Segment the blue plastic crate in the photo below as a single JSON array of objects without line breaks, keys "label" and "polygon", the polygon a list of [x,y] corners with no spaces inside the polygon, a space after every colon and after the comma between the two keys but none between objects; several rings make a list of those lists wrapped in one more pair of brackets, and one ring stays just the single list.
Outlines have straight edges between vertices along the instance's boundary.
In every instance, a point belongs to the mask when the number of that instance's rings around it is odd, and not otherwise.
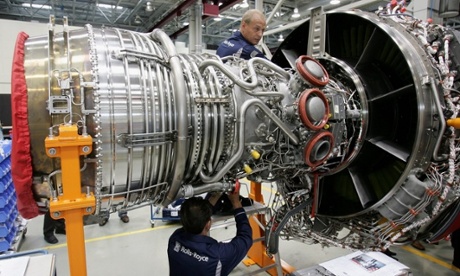
[{"label": "blue plastic crate", "polygon": [[0,253],[11,249],[18,233],[19,227],[18,221],[19,215],[17,208],[17,199],[12,179],[11,168],[11,153],[12,145],[11,140],[0,140]]},{"label": "blue plastic crate", "polygon": [[8,240],[4,238],[0,238],[0,252],[4,252],[7,251],[11,248],[11,244]]},{"label": "blue plastic crate", "polygon": [[0,223],[6,223],[10,220],[12,219],[14,220],[16,218],[17,214],[16,209],[17,211],[16,206],[10,205],[12,204],[7,204],[4,208],[0,208]]},{"label": "blue plastic crate", "polygon": [[12,145],[11,140],[0,140],[0,163],[2,163],[5,159],[11,155],[11,151]]},{"label": "blue plastic crate", "polygon": [[8,223],[0,223],[0,238],[4,238],[8,240],[8,241],[12,241],[16,235],[17,226],[16,225],[15,220],[10,220],[6,222]]},{"label": "blue plastic crate", "polygon": [[4,194],[7,190],[8,187],[12,185],[11,173],[10,175],[9,173],[10,177],[4,177],[0,179],[0,194]]},{"label": "blue plastic crate", "polygon": [[6,208],[4,207],[8,204],[11,205],[16,206],[17,202],[16,194],[13,185],[9,185],[6,191],[2,194],[0,194],[0,208]]}]

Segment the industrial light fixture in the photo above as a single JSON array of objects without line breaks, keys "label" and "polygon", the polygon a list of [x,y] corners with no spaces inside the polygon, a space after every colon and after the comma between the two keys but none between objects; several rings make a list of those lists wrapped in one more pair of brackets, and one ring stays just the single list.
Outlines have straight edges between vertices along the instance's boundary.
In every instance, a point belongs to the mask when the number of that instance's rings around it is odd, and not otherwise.
[{"label": "industrial light fixture", "polygon": [[213,18],[214,21],[220,21],[223,19],[219,16],[221,15],[218,16]]},{"label": "industrial light fixture", "polygon": [[142,24],[142,20],[139,15],[137,15],[134,20],[134,23],[140,25],[138,24]]},{"label": "industrial light fixture", "polygon": [[300,17],[300,15],[298,11],[298,8],[296,8],[298,7],[294,8],[293,14],[291,16],[292,18],[296,18]]},{"label": "industrial light fixture", "polygon": [[335,5],[341,4],[339,3],[342,1],[338,0],[331,0],[330,3],[330,4]]},{"label": "industrial light fixture", "polygon": [[50,10],[51,8],[51,6],[47,5],[37,4],[23,3],[22,6],[28,8],[42,9],[46,9]]},{"label": "industrial light fixture", "polygon": [[248,5],[247,0],[243,0],[243,1],[240,5],[241,8],[248,8],[249,7],[249,3]]},{"label": "industrial light fixture", "polygon": [[278,42],[280,42],[284,41],[284,38],[282,34],[280,34],[278,38]]},{"label": "industrial light fixture", "polygon": [[151,2],[149,0],[147,3],[146,1],[146,6],[145,10],[148,12],[152,12],[153,11],[153,7]]},{"label": "industrial light fixture", "polygon": [[114,9],[121,10],[124,8],[122,7],[117,5],[115,6],[116,5],[101,4],[97,3],[96,5],[100,8],[109,9]]}]

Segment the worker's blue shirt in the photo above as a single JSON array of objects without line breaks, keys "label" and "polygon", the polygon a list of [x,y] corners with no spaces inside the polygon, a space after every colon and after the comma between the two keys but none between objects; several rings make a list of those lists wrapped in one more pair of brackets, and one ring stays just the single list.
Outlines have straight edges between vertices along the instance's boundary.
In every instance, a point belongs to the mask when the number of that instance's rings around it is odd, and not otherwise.
[{"label": "worker's blue shirt", "polygon": [[167,253],[168,252],[170,275],[174,276],[199,275],[210,275],[214,276],[223,275],[228,275],[241,261],[246,255],[252,244],[252,230],[249,224],[247,216],[243,208],[239,208],[234,210],[237,232],[236,236],[228,243],[219,242],[211,237],[198,234],[196,235],[188,233],[182,228],[177,229],[172,235],[169,240]]},{"label": "worker's blue shirt", "polygon": [[262,52],[244,38],[240,31],[236,31],[231,37],[221,43],[217,49],[216,53],[219,57],[234,56],[247,60],[248,60],[254,57],[259,57],[266,58]]}]

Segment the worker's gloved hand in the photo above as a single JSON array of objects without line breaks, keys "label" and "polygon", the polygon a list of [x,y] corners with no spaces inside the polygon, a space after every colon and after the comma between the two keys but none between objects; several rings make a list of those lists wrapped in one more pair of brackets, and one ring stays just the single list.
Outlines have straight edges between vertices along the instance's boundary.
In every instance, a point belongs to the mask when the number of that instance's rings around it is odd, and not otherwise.
[{"label": "worker's gloved hand", "polygon": [[242,205],[240,200],[240,196],[239,189],[236,189],[232,192],[227,193],[228,198],[230,201],[233,207],[233,209],[240,208],[242,207]]}]

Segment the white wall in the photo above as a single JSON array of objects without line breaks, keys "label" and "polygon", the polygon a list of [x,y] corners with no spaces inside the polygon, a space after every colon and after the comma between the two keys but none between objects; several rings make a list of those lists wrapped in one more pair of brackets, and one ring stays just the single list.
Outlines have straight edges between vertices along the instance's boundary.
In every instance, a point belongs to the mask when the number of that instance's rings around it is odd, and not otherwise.
[{"label": "white wall", "polygon": [[[14,49],[17,37],[19,33],[23,32],[27,33],[30,37],[35,36],[46,36],[48,32],[48,24],[32,22],[27,22],[7,20],[0,19],[0,65],[0,94],[7,94],[11,93],[11,72]],[[59,25],[55,25],[55,32],[60,32],[64,29]],[[77,27],[70,27],[70,29],[74,29]]]},{"label": "white wall", "polygon": [[429,18],[431,18],[435,24],[443,24],[443,19],[439,17],[438,8],[439,10],[439,0],[415,0],[417,1],[412,1],[408,7],[408,11],[416,18],[422,20],[426,20]]}]

